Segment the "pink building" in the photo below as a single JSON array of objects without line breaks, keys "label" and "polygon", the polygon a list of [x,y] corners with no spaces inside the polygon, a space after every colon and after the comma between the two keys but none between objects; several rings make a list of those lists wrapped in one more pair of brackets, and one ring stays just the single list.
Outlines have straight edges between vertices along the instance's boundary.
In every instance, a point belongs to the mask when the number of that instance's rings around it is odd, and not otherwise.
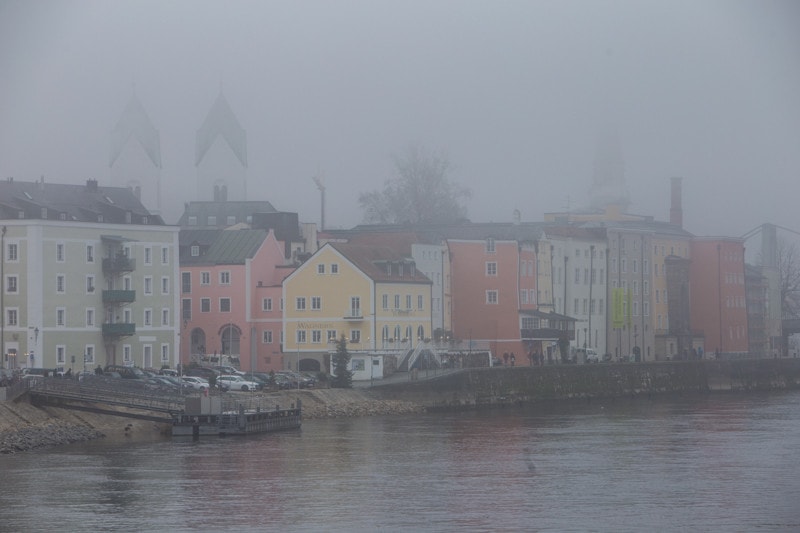
[{"label": "pink building", "polygon": [[748,353],[748,333],[744,270],[744,247],[742,239],[720,237],[718,238],[695,238],[691,244],[690,288],[691,310],[691,328],[694,335],[703,335],[705,357],[712,357],[717,350],[724,355]]},{"label": "pink building", "polygon": [[244,229],[229,230],[182,230],[180,235],[181,275],[181,361],[183,365],[195,362],[206,365],[231,364],[243,370],[268,371],[282,368],[281,340],[281,280],[291,272],[284,255],[284,244],[276,239],[273,231]]},{"label": "pink building", "polygon": [[536,309],[536,258],[533,246],[525,245],[514,239],[506,240],[488,238],[480,240],[448,239],[447,246],[450,257],[452,290],[452,334],[456,339],[489,346],[494,356],[499,358],[506,364],[529,365],[528,353],[530,349],[523,341],[521,335],[521,311],[531,311]]}]

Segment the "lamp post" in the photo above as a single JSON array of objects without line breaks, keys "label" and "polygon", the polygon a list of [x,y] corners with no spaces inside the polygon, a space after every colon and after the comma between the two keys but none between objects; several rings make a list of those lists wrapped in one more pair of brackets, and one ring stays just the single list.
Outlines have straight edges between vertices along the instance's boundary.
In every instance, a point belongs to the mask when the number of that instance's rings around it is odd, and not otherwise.
[{"label": "lamp post", "polygon": [[4,304],[5,283],[4,278],[5,249],[4,244],[4,239],[7,229],[5,225],[0,228],[0,348],[4,362],[6,358],[4,331],[4,324],[6,319],[5,315]]}]

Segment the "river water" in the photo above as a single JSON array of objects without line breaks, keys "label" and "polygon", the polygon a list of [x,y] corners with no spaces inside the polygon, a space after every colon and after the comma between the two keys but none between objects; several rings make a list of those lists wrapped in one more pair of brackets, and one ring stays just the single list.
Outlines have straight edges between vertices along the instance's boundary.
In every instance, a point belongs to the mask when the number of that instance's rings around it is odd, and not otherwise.
[{"label": "river water", "polygon": [[0,531],[654,531],[799,531],[800,523],[800,392],[765,394],[720,394],[683,398],[623,399],[454,413],[305,421],[301,430],[243,438],[146,442],[104,441],[0,457]]}]

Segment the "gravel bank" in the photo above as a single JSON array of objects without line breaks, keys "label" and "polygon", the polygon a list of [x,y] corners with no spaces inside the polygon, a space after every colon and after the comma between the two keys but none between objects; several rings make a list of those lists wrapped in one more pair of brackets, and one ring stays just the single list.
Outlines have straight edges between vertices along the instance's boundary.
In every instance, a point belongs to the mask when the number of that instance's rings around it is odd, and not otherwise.
[{"label": "gravel bank", "polygon": [[[0,402],[0,454],[10,454],[45,447],[87,441],[100,438],[149,439],[163,438],[169,434],[170,425],[126,418],[51,407],[35,407],[23,401],[13,402]],[[314,390],[284,391],[264,394],[281,407],[287,408],[301,399],[304,419],[311,419],[420,413],[425,411],[425,407],[411,402],[395,400],[385,400],[373,395],[369,391],[348,389],[320,389]]]}]

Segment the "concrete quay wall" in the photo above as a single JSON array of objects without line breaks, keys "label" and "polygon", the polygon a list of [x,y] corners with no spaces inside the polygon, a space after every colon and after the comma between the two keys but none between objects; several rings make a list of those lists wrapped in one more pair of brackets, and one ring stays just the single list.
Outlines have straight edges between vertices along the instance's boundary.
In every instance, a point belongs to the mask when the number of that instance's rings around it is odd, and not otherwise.
[{"label": "concrete quay wall", "polygon": [[800,359],[741,359],[743,360],[570,365],[535,367],[508,367],[471,369],[431,379],[383,385],[372,389],[384,399],[403,400],[423,405],[429,409],[467,408],[485,405],[501,405],[510,403],[583,398],[599,398],[691,392],[702,393],[717,391],[761,391],[795,389],[800,388]]}]

